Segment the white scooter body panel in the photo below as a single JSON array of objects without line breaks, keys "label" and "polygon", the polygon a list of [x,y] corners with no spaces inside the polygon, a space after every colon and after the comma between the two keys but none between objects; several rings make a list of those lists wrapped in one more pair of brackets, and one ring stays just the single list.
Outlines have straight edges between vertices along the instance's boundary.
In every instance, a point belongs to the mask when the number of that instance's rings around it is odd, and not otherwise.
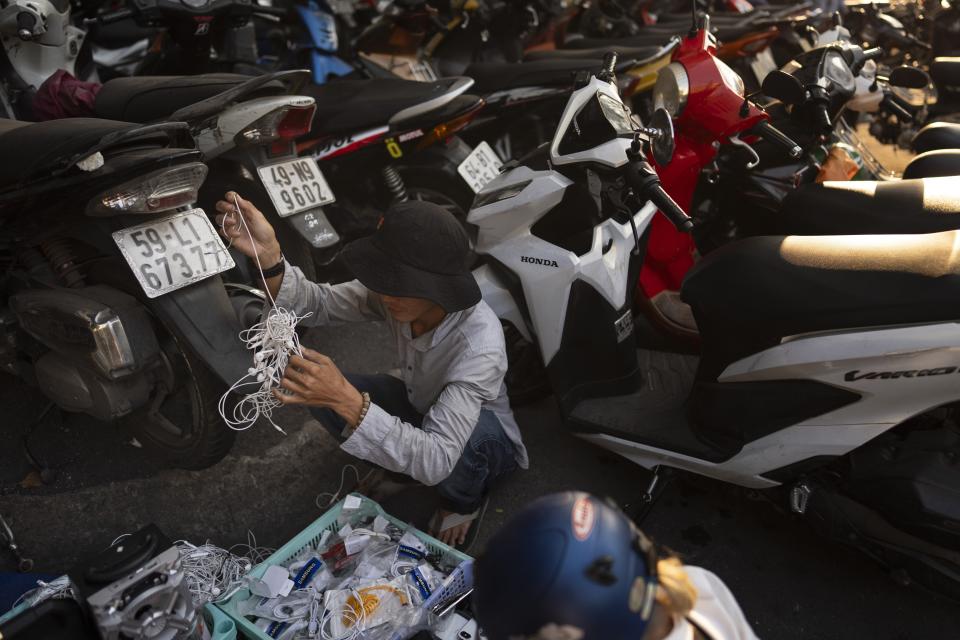
[{"label": "white scooter body panel", "polygon": [[788,380],[810,380],[824,383],[860,394],[861,399],[838,409],[806,420],[750,442],[731,459],[721,463],[713,463],[602,434],[579,434],[583,438],[620,454],[645,467],[663,464],[748,487],[761,488],[780,484],[760,475],[815,456],[843,456],[908,419],[936,407],[956,401],[960,382],[960,326],[957,322],[939,324],[813,334],[787,339],[781,344],[733,363],[718,377],[721,382]]},{"label": "white scooter body panel", "polygon": [[[518,327],[526,338],[532,333],[537,339],[545,364],[549,363],[560,348],[571,285],[578,279],[592,285],[615,309],[624,306],[627,302],[629,261],[636,241],[630,224],[619,224],[609,219],[596,226],[589,251],[581,256],[531,234],[532,226],[561,201],[565,190],[571,183],[565,176],[553,171],[536,172],[520,166],[489,183],[477,198],[525,185],[516,195],[472,209],[467,219],[479,229],[476,247],[477,253],[490,255],[513,272],[520,280],[530,314],[531,331]],[[511,306],[504,301],[505,288],[488,269],[482,268],[474,272],[484,297],[501,318],[515,324],[522,316],[513,301]],[[649,203],[633,216],[639,234],[643,233],[656,211],[656,207]]]},{"label": "white scooter body panel", "polygon": [[616,138],[591,149],[564,155],[559,150],[563,135],[574,122],[581,110],[599,94],[605,95],[617,101],[622,102],[617,88],[610,83],[594,77],[586,86],[574,92],[568,101],[559,123],[550,148],[551,162],[555,165],[586,163],[600,164],[612,168],[623,166],[628,162],[627,152],[633,141],[623,138]]},{"label": "white scooter body panel", "polygon": [[[65,70],[72,75],[76,75],[75,62],[87,32],[70,24],[70,7],[61,13],[47,0],[18,0],[6,6],[0,13],[0,39],[13,69],[26,84],[37,90],[53,72],[59,69]],[[17,36],[16,16],[21,10],[41,16],[39,22],[44,32],[30,41],[23,41]]]}]

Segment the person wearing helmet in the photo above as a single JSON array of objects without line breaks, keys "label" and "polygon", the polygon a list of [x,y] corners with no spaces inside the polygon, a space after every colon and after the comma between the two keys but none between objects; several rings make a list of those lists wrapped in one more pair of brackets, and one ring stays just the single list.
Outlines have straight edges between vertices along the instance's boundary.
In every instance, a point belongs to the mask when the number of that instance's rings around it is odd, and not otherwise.
[{"label": "person wearing helmet", "polygon": [[659,558],[650,540],[618,509],[588,493],[568,492],[544,496],[525,507],[495,534],[475,564],[475,610],[477,621],[490,640],[752,640],[756,637],[731,592],[716,575],[707,570],[683,565],[676,557]]}]

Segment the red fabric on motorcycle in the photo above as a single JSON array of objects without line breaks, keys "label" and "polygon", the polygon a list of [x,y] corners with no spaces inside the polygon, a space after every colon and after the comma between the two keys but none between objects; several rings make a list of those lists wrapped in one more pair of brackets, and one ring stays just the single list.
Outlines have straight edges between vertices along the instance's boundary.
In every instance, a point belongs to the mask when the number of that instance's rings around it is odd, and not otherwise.
[{"label": "red fabric on motorcycle", "polygon": [[80,81],[68,72],[62,69],[57,71],[42,84],[33,100],[33,119],[37,121],[53,120],[71,117],[93,117],[96,97],[103,85],[97,83]]}]

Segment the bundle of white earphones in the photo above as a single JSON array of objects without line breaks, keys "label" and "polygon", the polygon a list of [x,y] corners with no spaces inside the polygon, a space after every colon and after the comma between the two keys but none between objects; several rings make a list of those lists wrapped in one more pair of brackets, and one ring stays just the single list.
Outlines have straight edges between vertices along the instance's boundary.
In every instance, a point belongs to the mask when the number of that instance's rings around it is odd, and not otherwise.
[{"label": "bundle of white earphones", "polygon": [[253,566],[250,559],[235,555],[231,552],[211,544],[197,545],[181,540],[176,543],[180,554],[181,569],[185,574],[187,585],[192,595],[194,604],[198,607],[210,602],[218,602],[226,600],[247,584],[245,578]]},{"label": "bundle of white earphones", "polygon": [[[299,322],[312,314],[300,315],[278,306],[266,286],[265,288],[270,305],[269,311],[258,323],[240,333],[240,338],[253,353],[253,366],[249,368],[247,374],[234,383],[222,396],[218,406],[220,415],[231,429],[240,431],[248,429],[262,417],[267,419],[274,428],[285,435],[285,431],[272,420],[272,412],[283,404],[274,394],[275,389],[281,391],[280,384],[291,354],[303,355],[296,328]],[[234,196],[235,211],[224,216],[222,226],[224,230],[228,217],[236,214],[238,224],[245,230],[254,249],[256,245],[241,211],[238,199]],[[227,406],[233,393],[242,394],[242,398],[233,406],[233,410],[228,413]],[[263,282],[265,279],[259,257],[255,251],[254,258]]]}]

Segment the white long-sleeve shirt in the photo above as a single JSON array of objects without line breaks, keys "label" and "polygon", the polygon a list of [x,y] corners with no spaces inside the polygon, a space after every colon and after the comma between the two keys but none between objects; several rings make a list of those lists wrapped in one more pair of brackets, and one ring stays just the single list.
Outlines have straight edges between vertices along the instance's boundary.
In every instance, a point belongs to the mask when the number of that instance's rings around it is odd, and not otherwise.
[{"label": "white long-sleeve shirt", "polygon": [[710,640],[758,640],[731,591],[714,573],[699,567],[685,565],[684,568],[696,589],[698,596],[693,610],[684,618],[675,618],[673,629],[663,640],[695,640],[694,625],[702,630]]},{"label": "white long-sleeve shirt", "polygon": [[477,423],[481,409],[488,409],[497,415],[509,440],[514,444],[517,463],[522,468],[528,468],[528,457],[510,407],[504,382],[507,360],[501,322],[484,301],[468,309],[448,314],[436,328],[413,339],[409,323],[396,322],[385,309],[379,295],[367,289],[358,281],[332,285],[310,282],[298,268],[288,263],[276,300],[277,305],[298,314],[313,313],[302,324],[309,326],[368,321],[385,321],[396,341],[400,359],[402,377],[411,405],[424,416],[421,428],[416,428],[372,404],[360,425],[341,446],[344,451],[393,471],[404,473],[427,485],[435,485],[450,475]]}]

